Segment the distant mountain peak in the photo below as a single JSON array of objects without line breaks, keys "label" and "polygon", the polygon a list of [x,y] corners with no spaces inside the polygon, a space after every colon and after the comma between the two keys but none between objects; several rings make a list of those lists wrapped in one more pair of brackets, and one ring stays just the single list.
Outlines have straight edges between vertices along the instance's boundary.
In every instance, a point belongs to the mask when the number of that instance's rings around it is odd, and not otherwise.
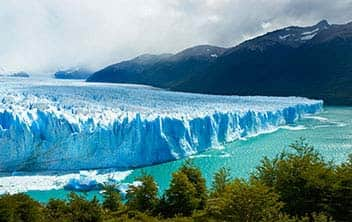
[{"label": "distant mountain peak", "polygon": [[270,32],[258,37],[248,40],[244,42],[238,46],[234,47],[233,49],[225,53],[227,54],[240,48],[248,48],[252,50],[260,50],[260,51],[264,50],[268,47],[275,47],[275,45],[279,44],[291,47],[297,48],[316,37],[320,33],[326,30],[328,30],[332,27],[327,20],[322,20],[315,24],[316,25],[302,27],[298,26],[291,26],[280,29]]},{"label": "distant mountain peak", "polygon": [[92,73],[92,72],[85,68],[75,67],[64,70],[60,70],[54,73],[54,77],[58,79],[85,79],[89,77]]},{"label": "distant mountain peak", "polygon": [[11,77],[20,77],[27,78],[31,76],[27,73],[23,71],[17,72],[1,72],[6,70],[1,70],[0,68],[0,76]]},{"label": "distant mountain peak", "polygon": [[131,60],[134,61],[135,63],[144,64],[148,64],[156,62],[163,59],[166,59],[172,56],[174,54],[167,53],[163,53],[165,54],[143,54],[138,56]]},{"label": "distant mountain peak", "polygon": [[193,57],[202,57],[210,59],[215,58],[216,58],[221,55],[226,51],[226,48],[210,45],[203,44],[205,45],[200,45],[189,48],[186,49],[176,54],[173,59],[181,59]]},{"label": "distant mountain peak", "polygon": [[322,20],[315,25],[315,26],[323,28],[329,27],[330,25],[327,20],[324,19]]}]

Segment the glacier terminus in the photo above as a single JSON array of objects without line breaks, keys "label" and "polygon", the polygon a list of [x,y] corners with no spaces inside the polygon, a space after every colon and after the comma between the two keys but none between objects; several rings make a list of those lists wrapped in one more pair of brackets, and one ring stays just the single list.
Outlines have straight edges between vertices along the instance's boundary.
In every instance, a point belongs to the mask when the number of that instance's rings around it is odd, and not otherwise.
[{"label": "glacier terminus", "polygon": [[0,81],[0,172],[25,171],[56,170],[64,171],[82,169],[112,168],[125,169],[160,163],[188,156],[213,148],[221,147],[225,143],[274,130],[283,125],[292,124],[304,115],[320,112],[323,107],[323,101],[297,97],[225,96],[173,92],[145,86],[116,84],[88,83],[80,81],[74,81],[47,79],[18,79],[2,77]]}]

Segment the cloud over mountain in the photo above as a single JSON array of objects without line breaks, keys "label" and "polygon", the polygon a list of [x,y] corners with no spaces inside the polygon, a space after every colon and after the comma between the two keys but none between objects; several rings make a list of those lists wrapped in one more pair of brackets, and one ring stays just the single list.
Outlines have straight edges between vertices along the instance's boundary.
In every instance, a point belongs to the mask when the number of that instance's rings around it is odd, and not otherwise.
[{"label": "cloud over mountain", "polygon": [[9,1],[0,0],[0,26],[2,30],[0,37],[0,66],[7,70],[16,71],[25,71],[37,73],[50,72],[57,70],[77,66],[86,66],[93,69],[100,68],[109,64],[147,52],[151,53],[174,52],[193,45],[202,44],[211,44],[223,46],[231,46],[256,35],[292,24],[301,25],[306,25],[314,23],[322,19],[327,19],[332,23],[343,23],[352,19],[352,0],[323,1],[315,0],[310,1],[298,0],[203,0],[182,0],[178,1],[168,0],[102,0],[98,1],[88,0],[53,0],[49,1],[43,0],[24,1],[16,0]]}]

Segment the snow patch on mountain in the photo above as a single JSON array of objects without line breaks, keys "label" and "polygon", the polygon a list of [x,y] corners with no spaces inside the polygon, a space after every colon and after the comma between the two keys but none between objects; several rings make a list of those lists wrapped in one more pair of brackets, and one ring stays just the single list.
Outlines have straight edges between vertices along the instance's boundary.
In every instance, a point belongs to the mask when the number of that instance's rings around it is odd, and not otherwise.
[{"label": "snow patch on mountain", "polygon": [[317,28],[311,31],[307,31],[300,34],[302,35],[310,35],[315,34],[321,29]]},{"label": "snow patch on mountain", "polygon": [[279,38],[280,40],[284,40],[292,35],[290,34],[289,34],[282,36],[280,34]]},{"label": "snow patch on mountain", "polygon": [[316,36],[318,34],[316,33],[310,35],[306,35],[302,37],[301,36],[301,40],[305,41],[310,40]]}]

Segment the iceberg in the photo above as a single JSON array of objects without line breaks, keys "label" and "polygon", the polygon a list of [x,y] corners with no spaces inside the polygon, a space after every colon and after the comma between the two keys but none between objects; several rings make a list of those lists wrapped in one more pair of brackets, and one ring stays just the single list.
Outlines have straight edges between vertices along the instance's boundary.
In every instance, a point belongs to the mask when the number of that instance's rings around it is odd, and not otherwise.
[{"label": "iceberg", "polygon": [[102,187],[103,186],[96,181],[96,180],[85,176],[81,176],[79,179],[73,178],[69,179],[68,183],[64,186],[65,191],[66,190],[75,191],[85,191],[100,190]]},{"label": "iceberg", "polygon": [[115,84],[91,83],[76,81],[45,79],[24,79],[19,82],[15,79],[0,77],[0,172],[54,170],[63,171],[85,169],[112,168],[122,170],[170,161],[199,153],[211,148],[215,148],[232,141],[272,131],[288,124],[292,124],[304,115],[317,113],[323,109],[323,101],[297,97],[225,96],[173,92],[147,86]]},{"label": "iceberg", "polygon": [[0,195],[6,193],[14,194],[17,193],[26,192],[30,190],[54,190],[65,189],[75,191],[85,191],[96,190],[102,187],[103,183],[123,184],[121,183],[128,175],[132,174],[132,170],[124,171],[117,171],[113,169],[106,169],[102,170],[95,170],[71,172],[19,172],[15,174],[2,173],[0,176]]}]

